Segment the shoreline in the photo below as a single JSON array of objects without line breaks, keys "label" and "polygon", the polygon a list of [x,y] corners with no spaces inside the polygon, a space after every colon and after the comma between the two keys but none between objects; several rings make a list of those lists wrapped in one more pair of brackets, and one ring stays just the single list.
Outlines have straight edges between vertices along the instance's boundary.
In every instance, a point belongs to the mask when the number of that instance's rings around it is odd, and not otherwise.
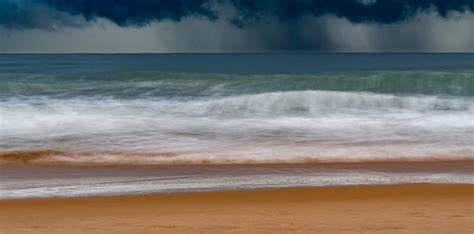
[{"label": "shoreline", "polygon": [[[39,166],[62,167],[76,167],[80,168],[95,167],[119,167],[136,166],[140,167],[155,166],[159,167],[186,166],[259,166],[272,165],[270,166],[283,165],[295,166],[302,165],[310,165],[314,166],[321,165],[366,165],[391,164],[420,164],[443,163],[474,163],[474,158],[470,155],[446,157],[436,156],[416,158],[398,157],[393,156],[386,158],[370,158],[361,160],[349,159],[327,159],[305,158],[285,160],[278,159],[274,160],[237,160],[233,159],[209,160],[198,160],[172,159],[178,154],[167,152],[146,154],[138,152],[132,155],[138,155],[149,158],[157,156],[172,160],[142,162],[141,160],[119,161],[114,162],[110,161],[91,160],[90,157],[96,153],[87,151],[81,152],[70,152],[62,150],[48,149],[38,149],[36,150],[22,150],[0,151],[0,167],[17,166]],[[75,161],[67,158],[67,155],[74,155],[74,157],[87,156],[88,160],[79,160]],[[117,156],[129,156],[130,153],[116,152],[111,151],[111,154]],[[65,156],[65,158],[60,157]]]},{"label": "shoreline", "polygon": [[326,187],[375,185],[414,184],[474,184],[474,161],[457,161],[455,162],[427,162],[357,163],[299,164],[234,165],[159,165],[135,166],[80,167],[32,165],[0,166],[0,199],[23,199],[27,198],[110,196],[142,194],[158,194],[178,192],[234,191],[243,190],[306,187]]},{"label": "shoreline", "polygon": [[404,233],[410,232],[423,233],[472,233],[474,229],[474,185],[444,184],[402,184],[398,185],[366,185],[310,188],[289,188],[207,192],[192,192],[160,194],[106,196],[89,197],[0,200],[0,228],[8,233],[137,233],[169,232],[174,233],[191,232],[222,233],[299,232],[325,232]]},{"label": "shoreline", "polygon": [[185,196],[189,195],[191,196],[203,194],[232,193],[237,193],[268,192],[284,190],[321,190],[332,189],[336,190],[341,189],[370,188],[384,187],[425,186],[451,186],[455,187],[458,186],[465,187],[472,186],[473,198],[474,200],[474,184],[462,183],[395,183],[391,184],[366,184],[344,185],[307,186],[268,187],[244,188],[224,188],[220,189],[198,190],[169,191],[153,192],[126,193],[86,195],[80,196],[61,196],[39,197],[2,198],[0,198],[0,204],[3,202],[26,201],[68,200],[96,199],[119,198],[129,198],[142,197],[144,198],[158,196],[179,196],[183,195]]},{"label": "shoreline", "polygon": [[355,161],[326,161],[310,160],[298,162],[264,162],[220,163],[180,163],[134,164],[113,164],[89,163],[85,164],[77,163],[57,163],[45,162],[38,163],[18,160],[4,161],[0,160],[0,169],[12,167],[19,168],[25,167],[36,168],[75,168],[79,169],[96,168],[200,168],[222,168],[226,167],[233,168],[271,167],[286,168],[353,168],[357,169],[372,168],[380,168],[389,165],[396,168],[401,168],[408,165],[432,168],[440,167],[441,168],[449,167],[456,168],[474,168],[474,159],[469,158],[463,159],[440,159],[435,158],[431,159],[410,160],[398,159],[369,160]]}]

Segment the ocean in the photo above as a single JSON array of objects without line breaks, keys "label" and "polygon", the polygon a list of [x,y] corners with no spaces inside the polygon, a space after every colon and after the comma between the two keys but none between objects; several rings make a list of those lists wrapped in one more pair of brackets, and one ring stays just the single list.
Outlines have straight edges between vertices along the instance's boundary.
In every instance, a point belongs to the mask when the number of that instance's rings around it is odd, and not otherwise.
[{"label": "ocean", "polygon": [[[310,164],[326,163],[470,161],[474,159],[474,54],[461,54],[122,54],[110,55],[86,54],[0,54],[0,158],[2,164],[45,165],[56,167],[106,166],[225,165]],[[321,183],[311,170],[291,183],[280,176],[295,176],[295,172],[274,173],[259,184],[271,184],[273,178],[286,186],[303,184],[316,177],[314,185],[358,183],[374,177],[366,176],[365,170],[356,170],[362,177],[354,182],[352,177],[345,174],[317,174],[331,177],[330,183]],[[398,180],[381,180],[387,182],[451,182],[474,183],[471,172],[450,172],[422,174],[419,180],[409,180],[417,177],[397,172]],[[33,182],[27,177],[20,186],[14,169],[4,173],[2,193],[4,197],[20,197],[42,192],[16,194]],[[140,185],[132,191],[150,192],[149,180],[146,185]],[[82,190],[59,192],[52,195],[80,195]],[[237,185],[227,184],[231,188],[252,184],[250,177]],[[177,181],[179,191],[194,188],[185,183]],[[196,188],[227,187],[225,183],[213,187],[200,180],[195,180],[207,185]],[[239,176],[251,176],[259,173],[243,173]],[[99,187],[93,194],[101,194]],[[121,192],[119,188],[107,191]]]}]

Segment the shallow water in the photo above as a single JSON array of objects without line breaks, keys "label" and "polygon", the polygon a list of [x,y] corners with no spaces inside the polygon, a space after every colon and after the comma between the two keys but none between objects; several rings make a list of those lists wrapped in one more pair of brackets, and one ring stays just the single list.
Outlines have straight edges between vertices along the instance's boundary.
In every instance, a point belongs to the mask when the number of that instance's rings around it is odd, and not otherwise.
[{"label": "shallow water", "polygon": [[472,162],[443,162],[379,163],[360,164],[356,163],[344,164],[303,164],[293,165],[289,164],[273,165],[201,165],[145,166],[91,167],[37,166],[9,166],[1,168],[0,179],[0,199],[14,199],[38,197],[72,197],[134,194],[167,193],[198,191],[215,191],[271,188],[371,185],[392,184],[431,183],[474,184],[474,166]]}]

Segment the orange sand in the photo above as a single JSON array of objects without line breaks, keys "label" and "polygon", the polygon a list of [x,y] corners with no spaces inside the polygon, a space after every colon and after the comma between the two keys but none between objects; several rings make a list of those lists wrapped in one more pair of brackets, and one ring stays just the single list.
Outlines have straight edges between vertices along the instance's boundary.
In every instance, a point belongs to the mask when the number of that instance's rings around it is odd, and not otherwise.
[{"label": "orange sand", "polygon": [[420,184],[415,185],[360,186],[344,187],[275,189],[265,190],[192,193],[153,195],[97,197],[54,199],[0,200],[0,232],[7,233],[191,233],[309,233],[474,233],[474,185],[438,185]]}]

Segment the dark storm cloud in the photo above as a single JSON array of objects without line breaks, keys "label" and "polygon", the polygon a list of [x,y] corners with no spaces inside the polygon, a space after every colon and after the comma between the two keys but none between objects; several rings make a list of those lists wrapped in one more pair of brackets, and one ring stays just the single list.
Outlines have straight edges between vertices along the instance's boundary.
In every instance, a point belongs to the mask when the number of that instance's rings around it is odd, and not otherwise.
[{"label": "dark storm cloud", "polygon": [[55,25],[77,27],[82,24],[65,12],[54,11],[44,4],[36,1],[10,0],[0,0],[0,25],[7,28],[24,29],[34,28],[47,29],[55,28]]},{"label": "dark storm cloud", "polygon": [[207,0],[41,0],[49,6],[57,10],[64,11],[74,15],[81,15],[90,20],[99,17],[108,19],[121,26],[134,25],[144,25],[154,21],[168,19],[179,22],[182,18],[194,15],[204,16],[212,20],[217,18],[216,14],[210,8],[211,6]]},{"label": "dark storm cloud", "polygon": [[167,19],[174,21],[179,21],[183,18],[191,16],[202,16],[212,20],[218,19],[216,13],[212,11],[210,2],[206,0],[0,0],[0,25],[9,28],[15,28],[24,29],[31,28],[50,29],[53,25],[75,26],[68,21],[74,16],[80,16],[87,21],[92,21],[98,18],[105,18],[120,26],[143,26],[155,21],[159,21]]},{"label": "dark storm cloud", "polygon": [[372,22],[386,24],[398,22],[414,17],[418,13],[423,11],[434,10],[438,12],[440,16],[445,17],[452,11],[461,12],[470,11],[474,11],[474,0],[258,0],[231,0],[233,5],[239,14],[230,21],[238,27],[242,27],[249,23],[259,21],[269,16],[275,17],[282,21],[300,18],[304,16],[316,16],[333,15],[338,17],[345,18],[354,23]]},{"label": "dark storm cloud", "polygon": [[79,16],[89,22],[98,18],[106,18],[120,26],[143,26],[155,21],[166,20],[179,21],[186,17],[193,16],[202,16],[211,20],[219,18],[219,13],[215,10],[218,5],[230,5],[236,10],[236,15],[228,19],[235,26],[242,27],[263,21],[269,17],[282,21],[295,20],[307,16],[316,16],[333,15],[337,17],[344,18],[354,23],[372,22],[387,24],[402,21],[413,17],[421,11],[436,10],[442,17],[446,17],[451,11],[459,12],[474,11],[474,0],[0,0],[0,25],[9,28],[38,28],[47,29],[55,25],[66,26],[79,26],[81,23],[74,23],[72,16]]},{"label": "dark storm cloud", "polygon": [[62,52],[66,51],[109,52],[157,52],[258,51],[262,52],[289,51],[359,51],[443,51],[474,52],[474,13],[474,0],[0,0],[0,51],[49,51]]}]

